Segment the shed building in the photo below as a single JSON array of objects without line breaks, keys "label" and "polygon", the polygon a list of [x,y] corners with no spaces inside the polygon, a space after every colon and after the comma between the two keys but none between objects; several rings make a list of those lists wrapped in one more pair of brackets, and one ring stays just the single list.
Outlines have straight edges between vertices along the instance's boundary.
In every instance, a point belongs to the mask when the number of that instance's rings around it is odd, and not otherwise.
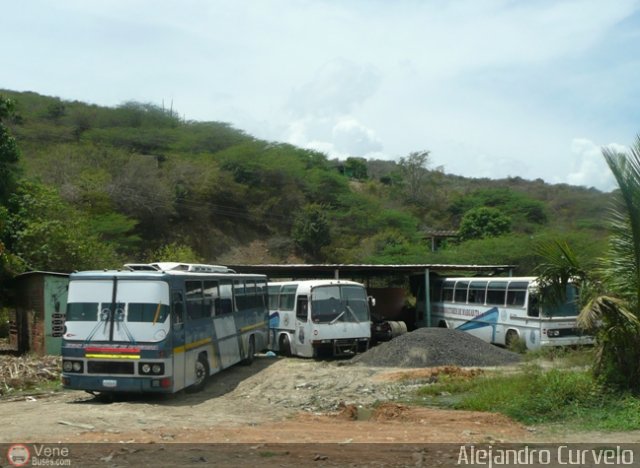
[{"label": "shed building", "polygon": [[66,310],[68,289],[69,275],[64,273],[34,271],[19,275],[13,280],[16,302],[10,313],[10,324],[9,339],[10,345],[20,353],[33,352],[40,355],[60,355],[61,340],[64,330],[64,318]]}]

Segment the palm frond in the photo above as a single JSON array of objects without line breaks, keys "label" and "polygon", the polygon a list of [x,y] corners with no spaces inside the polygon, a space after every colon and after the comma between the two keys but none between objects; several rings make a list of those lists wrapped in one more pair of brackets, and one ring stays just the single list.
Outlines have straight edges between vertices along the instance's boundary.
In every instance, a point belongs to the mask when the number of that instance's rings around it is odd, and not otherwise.
[{"label": "palm frond", "polygon": [[622,328],[630,332],[640,332],[640,320],[628,307],[627,303],[623,300],[615,297],[603,295],[592,299],[581,311],[578,317],[577,324],[580,328],[588,330],[595,330],[599,328],[612,332],[614,328]]},{"label": "palm frond", "polygon": [[576,255],[567,243],[562,241],[553,241],[537,244],[534,248],[536,254],[542,258],[542,262],[538,264],[535,270],[537,276],[541,295],[541,303],[551,306],[555,306],[566,302],[567,284],[573,279],[576,283],[582,283],[588,276],[582,267]]},{"label": "palm frond", "polygon": [[619,188],[617,202],[611,209],[610,218],[610,227],[612,231],[609,244],[609,250],[603,272],[611,288],[618,294],[632,301],[636,309],[640,303],[640,135],[628,154],[617,152],[607,148],[603,149],[603,155],[617,182]]}]

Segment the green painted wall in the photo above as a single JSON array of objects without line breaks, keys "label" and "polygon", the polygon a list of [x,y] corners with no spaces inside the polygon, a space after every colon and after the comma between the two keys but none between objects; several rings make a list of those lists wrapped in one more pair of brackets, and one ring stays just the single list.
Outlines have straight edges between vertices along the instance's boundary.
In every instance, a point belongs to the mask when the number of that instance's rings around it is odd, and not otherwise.
[{"label": "green painted wall", "polygon": [[[61,353],[62,333],[62,328],[66,311],[69,279],[65,277],[51,276],[44,276],[44,317],[45,353],[51,355],[58,355]],[[54,326],[54,318],[57,322]]]}]

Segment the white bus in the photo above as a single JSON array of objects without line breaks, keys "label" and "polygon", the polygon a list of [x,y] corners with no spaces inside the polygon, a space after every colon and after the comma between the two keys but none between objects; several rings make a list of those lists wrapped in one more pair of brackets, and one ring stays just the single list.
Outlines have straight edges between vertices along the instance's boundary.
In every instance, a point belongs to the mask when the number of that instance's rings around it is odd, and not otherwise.
[{"label": "white bus", "polygon": [[239,362],[250,364],[256,351],[267,348],[268,335],[267,282],[265,275],[236,274],[225,267],[171,263],[129,265],[127,270],[74,272],[70,276],[62,349],[62,383],[65,388],[85,390],[91,393],[138,392],[175,392],[185,388],[201,391],[208,376]]},{"label": "white bus", "polygon": [[[590,336],[583,335],[576,325],[578,310],[576,287],[572,284],[567,284],[566,303],[551,307],[542,304],[539,297],[539,291],[535,277],[458,277],[438,279],[432,282],[430,289],[430,326],[451,328],[467,332],[489,343],[507,346],[519,339],[525,341],[527,349],[537,349],[541,347],[592,344],[594,339]],[[424,308],[424,293],[418,296],[418,308]],[[425,319],[427,314],[419,314],[419,318]]]},{"label": "white bus", "polygon": [[341,280],[305,280],[269,283],[269,308],[270,348],[285,355],[294,355],[303,357],[342,356],[354,355],[368,349],[371,336],[371,321],[368,298],[365,287],[359,283]]}]

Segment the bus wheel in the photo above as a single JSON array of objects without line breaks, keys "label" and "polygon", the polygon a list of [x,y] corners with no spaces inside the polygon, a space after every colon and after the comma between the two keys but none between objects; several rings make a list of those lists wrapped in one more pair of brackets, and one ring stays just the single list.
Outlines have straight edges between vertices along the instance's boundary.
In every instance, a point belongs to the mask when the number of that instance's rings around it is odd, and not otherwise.
[{"label": "bus wheel", "polygon": [[249,338],[249,340],[248,351],[246,357],[242,360],[242,364],[245,365],[251,365],[254,359],[255,351],[255,339],[253,335],[252,334]]},{"label": "bus wheel", "polygon": [[195,382],[188,390],[193,393],[201,391],[204,389],[207,379],[209,375],[209,367],[205,354],[200,354],[195,364]]},{"label": "bus wheel", "polygon": [[440,321],[438,325],[439,328],[448,328],[447,323],[444,321]]},{"label": "bus wheel", "polygon": [[285,334],[280,337],[279,342],[279,351],[281,355],[287,356],[291,356],[291,349],[290,342],[288,337],[289,336]]},{"label": "bus wheel", "polygon": [[516,331],[514,330],[509,330],[506,335],[505,340],[505,345],[507,348],[511,348],[515,343],[518,339],[518,335]]}]

